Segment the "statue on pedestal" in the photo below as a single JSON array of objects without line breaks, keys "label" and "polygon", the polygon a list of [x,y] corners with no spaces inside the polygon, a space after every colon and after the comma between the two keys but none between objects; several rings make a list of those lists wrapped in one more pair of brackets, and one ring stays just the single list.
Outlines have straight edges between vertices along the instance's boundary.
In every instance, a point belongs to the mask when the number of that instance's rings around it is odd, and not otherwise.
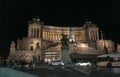
[{"label": "statue on pedestal", "polygon": [[61,58],[65,64],[67,64],[71,63],[71,60],[69,56],[69,38],[68,40],[67,35],[62,34],[61,45],[62,43],[61,51],[62,49],[62,58]]}]

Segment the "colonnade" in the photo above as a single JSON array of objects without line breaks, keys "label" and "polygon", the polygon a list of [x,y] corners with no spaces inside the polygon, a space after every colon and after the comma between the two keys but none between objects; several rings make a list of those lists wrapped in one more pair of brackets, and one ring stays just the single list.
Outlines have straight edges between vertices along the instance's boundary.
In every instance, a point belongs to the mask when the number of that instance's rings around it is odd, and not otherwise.
[{"label": "colonnade", "polygon": [[98,30],[94,29],[96,30],[89,30],[89,38],[90,40],[94,40],[94,41],[99,39],[99,37]]},{"label": "colonnade", "polygon": [[49,32],[43,32],[43,39],[47,40],[56,41],[60,41],[62,37],[61,34],[61,33]]},{"label": "colonnade", "polygon": [[41,28],[35,28],[29,27],[28,33],[28,37],[35,38],[40,38],[41,34]]}]

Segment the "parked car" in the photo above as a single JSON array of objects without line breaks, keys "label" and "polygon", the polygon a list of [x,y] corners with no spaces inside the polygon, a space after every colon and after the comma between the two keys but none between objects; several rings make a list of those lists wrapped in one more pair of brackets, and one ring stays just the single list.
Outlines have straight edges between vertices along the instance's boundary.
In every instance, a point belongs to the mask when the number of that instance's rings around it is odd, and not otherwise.
[{"label": "parked car", "polygon": [[91,63],[88,61],[81,61],[77,63],[74,64],[77,66],[84,66],[91,67]]},{"label": "parked car", "polygon": [[60,60],[55,60],[57,61],[53,61],[49,62],[49,65],[64,65],[64,62]]}]

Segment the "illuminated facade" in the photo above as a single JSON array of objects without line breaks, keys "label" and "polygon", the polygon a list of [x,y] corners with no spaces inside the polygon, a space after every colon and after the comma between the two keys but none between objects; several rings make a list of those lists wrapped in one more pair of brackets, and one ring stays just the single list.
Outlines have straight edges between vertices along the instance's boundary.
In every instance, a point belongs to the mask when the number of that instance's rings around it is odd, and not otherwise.
[{"label": "illuminated facade", "polygon": [[[67,27],[57,26],[45,25],[41,20],[37,18],[38,19],[33,19],[33,20],[28,22],[28,36],[21,39],[18,39],[17,42],[12,41],[10,49],[10,54],[8,58],[8,59],[21,60],[25,60],[29,62],[34,61],[39,62],[43,61],[48,62],[52,60],[60,59],[61,57],[61,41],[60,41],[62,37],[61,35],[64,33],[65,34],[67,34],[69,39],[77,43],[83,43],[87,44],[88,47],[93,47],[91,48],[97,49],[97,46],[96,41],[99,40],[99,29],[96,24],[94,24],[90,22],[85,22],[85,24],[81,27]],[[72,54],[73,51],[74,50],[70,50]]]},{"label": "illuminated facade", "polygon": [[104,52],[106,46],[108,53],[109,53],[113,52],[115,49],[114,45],[115,45],[113,41],[109,40],[108,40],[100,39],[102,40],[98,40],[97,43],[97,49]]}]

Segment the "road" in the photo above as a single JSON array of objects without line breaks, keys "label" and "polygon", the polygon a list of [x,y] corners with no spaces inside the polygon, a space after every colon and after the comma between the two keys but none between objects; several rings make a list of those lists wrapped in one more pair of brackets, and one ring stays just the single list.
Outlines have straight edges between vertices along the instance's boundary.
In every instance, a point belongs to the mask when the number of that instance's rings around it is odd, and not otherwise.
[{"label": "road", "polygon": [[80,68],[82,67],[70,66],[63,66],[65,67],[57,66],[38,66],[40,67],[32,68],[28,68],[24,70],[26,72],[37,75],[41,77],[120,77],[120,68],[82,68],[84,67]]}]

